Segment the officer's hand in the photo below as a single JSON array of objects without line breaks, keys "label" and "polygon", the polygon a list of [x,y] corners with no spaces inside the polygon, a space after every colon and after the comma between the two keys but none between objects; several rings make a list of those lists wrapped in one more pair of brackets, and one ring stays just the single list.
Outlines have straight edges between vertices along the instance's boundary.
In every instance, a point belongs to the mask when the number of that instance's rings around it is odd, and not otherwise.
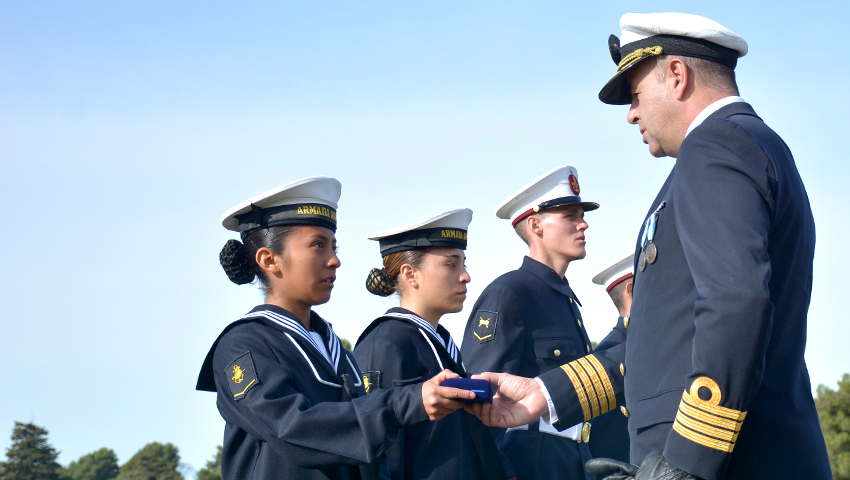
[{"label": "officer's hand", "polygon": [[702,480],[680,469],[667,461],[660,449],[652,452],[646,457],[635,475],[635,480]]},{"label": "officer's hand", "polygon": [[586,462],[585,467],[588,473],[599,475],[607,475],[601,480],[622,480],[633,479],[638,471],[639,466],[622,462],[608,458],[597,458]]},{"label": "officer's hand", "polygon": [[476,394],[468,390],[459,389],[450,387],[441,387],[442,382],[449,378],[457,378],[460,376],[449,370],[444,370],[436,376],[422,384],[422,398],[425,409],[431,421],[435,421],[440,419],[462,407],[463,403],[459,399],[474,399]]},{"label": "officer's hand", "polygon": [[545,397],[536,380],[502,373],[493,373],[487,372],[480,375],[475,375],[471,378],[488,380],[499,392],[494,396],[492,404],[475,404],[464,407],[468,412],[475,415],[487,426],[505,428],[531,423],[539,419],[543,414],[548,413],[548,407]]}]

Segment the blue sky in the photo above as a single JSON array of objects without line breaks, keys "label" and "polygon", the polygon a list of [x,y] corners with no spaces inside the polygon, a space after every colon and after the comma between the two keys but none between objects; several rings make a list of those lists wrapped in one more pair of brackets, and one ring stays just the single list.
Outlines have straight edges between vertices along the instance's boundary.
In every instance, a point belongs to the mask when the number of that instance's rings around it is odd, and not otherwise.
[{"label": "blue sky", "polygon": [[[636,128],[625,123],[626,108],[601,105],[595,94],[616,69],[607,54],[606,36],[619,32],[619,16],[626,12],[682,11],[679,2],[362,2],[0,2],[0,198],[7,216],[0,226],[0,318],[0,364],[7,379],[0,405],[0,447],[5,447],[15,419],[46,426],[64,464],[104,446],[114,449],[123,463],[148,441],[173,442],[191,467],[200,468],[221,441],[223,425],[211,395],[192,390],[206,350],[223,327],[262,300],[256,288],[231,285],[217,264],[218,251],[230,235],[218,221],[227,208],[268,189],[310,175],[332,175],[343,183],[338,232],[343,263],[331,302],[316,309],[351,341],[394,301],[371,296],[363,286],[368,269],[380,263],[377,247],[365,234],[463,206],[474,209],[467,262],[472,278],[467,308],[491,279],[520,265],[523,244],[493,211],[505,197],[547,169],[566,164],[577,167],[584,197],[603,206],[589,215],[588,258],[570,266],[567,275],[581,302],[591,338],[600,340],[617,317],[604,291],[588,280],[608,263],[630,251],[647,208],[674,161],[650,157]],[[813,383],[833,384],[850,366],[843,342],[850,334],[840,300],[848,264],[845,253],[848,168],[844,110],[849,87],[842,46],[850,7],[843,3],[717,1],[687,10],[713,18],[746,38],[751,49],[737,69],[742,94],[791,147],[808,190],[818,231],[813,298],[809,318],[807,360]],[[459,340],[468,310],[442,320]]]}]

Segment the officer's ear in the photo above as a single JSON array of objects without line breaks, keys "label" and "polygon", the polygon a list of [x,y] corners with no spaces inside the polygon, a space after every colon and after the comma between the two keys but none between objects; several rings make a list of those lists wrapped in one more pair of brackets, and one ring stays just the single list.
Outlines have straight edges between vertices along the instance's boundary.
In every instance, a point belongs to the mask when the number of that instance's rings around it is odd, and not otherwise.
[{"label": "officer's ear", "polygon": [[630,301],[633,297],[633,281],[629,281],[626,285],[625,292],[625,293]]},{"label": "officer's ear", "polygon": [[416,289],[418,288],[418,281],[417,270],[409,264],[403,264],[400,269],[397,283],[404,282],[406,285]]},{"label": "officer's ear", "polygon": [[665,81],[670,97],[678,101],[684,100],[687,93],[693,91],[692,84],[694,80],[692,72],[681,58],[675,57],[671,57],[666,64],[665,77]]}]

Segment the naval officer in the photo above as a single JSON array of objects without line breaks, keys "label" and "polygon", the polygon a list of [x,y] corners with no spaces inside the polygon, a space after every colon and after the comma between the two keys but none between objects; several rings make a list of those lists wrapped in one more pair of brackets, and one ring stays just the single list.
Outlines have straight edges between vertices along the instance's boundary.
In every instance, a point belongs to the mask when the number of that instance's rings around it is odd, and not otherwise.
[{"label": "naval officer", "polygon": [[311,307],[329,301],[340,261],[336,253],[337,204],[342,184],[330,177],[310,177],[271,190],[232,207],[222,218],[223,227],[240,233],[242,242],[230,239],[220,253],[220,261],[230,280],[238,285],[258,281],[266,301],[226,327],[214,342],[202,366],[196,389],[217,393],[217,406],[226,423],[221,462],[223,479],[367,479],[376,477],[376,458],[393,443],[400,429],[428,420],[438,420],[463,405],[456,398],[474,398],[475,393],[438,386],[446,378],[458,376],[446,371],[426,382],[416,382],[366,396],[359,369],[352,355],[343,348],[330,323],[313,312]]},{"label": "naval officer", "polygon": [[[585,232],[588,226],[583,214],[599,207],[597,203],[582,201],[576,168],[561,166],[545,173],[506,199],[497,209],[496,216],[510,221],[518,236],[527,244],[529,252],[519,269],[502,275],[485,288],[473,307],[464,334],[462,350],[469,372],[503,371],[518,375],[534,377],[588,353],[592,349],[579,310],[579,301],[565,276],[569,263],[585,258]],[[535,420],[526,424],[514,426],[506,431],[494,431],[501,451],[506,455],[518,479],[585,479],[583,464],[591,457],[587,444],[590,425],[578,419],[566,430],[558,431],[547,423]]]},{"label": "naval officer", "polygon": [[[634,298],[625,355],[625,412],[630,415],[631,462],[640,465],[636,479],[757,479],[800,478],[826,480],[832,477],[804,359],[808,307],[811,298],[815,227],[806,191],[788,147],[738,94],[734,71],[738,58],[748,53],[745,40],[716,22],[694,15],[668,13],[647,15],[627,14],[621,18],[622,37],[610,37],[609,46],[617,71],[598,94],[604,103],[630,105],[626,120],[637,126],[652,155],[676,157],[675,165],[649,209],[637,239]],[[577,391],[563,370],[541,375],[547,391],[533,390],[537,383],[494,374],[487,378],[503,387],[495,408],[477,408],[493,425],[526,422],[530,416],[546,411],[546,394],[552,399],[559,418],[576,418]],[[608,358],[604,366],[610,374],[617,359]]]},{"label": "naval officer", "polygon": [[[630,311],[633,297],[634,259],[633,252],[629,254],[608,266],[592,278],[592,283],[604,286],[607,292],[619,314],[616,324],[609,334],[593,348],[595,354],[626,342],[626,335],[630,320]],[[628,463],[629,456],[628,418],[615,409],[605,414],[593,419],[592,426],[593,432],[589,444],[592,456],[597,457],[609,458]],[[625,374],[624,367],[620,374]]]}]

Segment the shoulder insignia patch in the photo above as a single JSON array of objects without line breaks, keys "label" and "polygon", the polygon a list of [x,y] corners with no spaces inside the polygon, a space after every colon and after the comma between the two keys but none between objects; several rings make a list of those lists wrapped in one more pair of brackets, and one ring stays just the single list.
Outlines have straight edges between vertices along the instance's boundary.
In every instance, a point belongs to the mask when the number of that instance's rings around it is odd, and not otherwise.
[{"label": "shoulder insignia patch", "polygon": [[224,372],[228,385],[235,400],[241,400],[249,390],[258,384],[258,380],[252,357],[250,352],[246,352],[228,365]]},{"label": "shoulder insignia patch", "polygon": [[381,371],[367,371],[362,373],[362,378],[364,387],[367,394],[373,391],[381,388]]},{"label": "shoulder insignia patch", "polygon": [[480,310],[475,313],[473,329],[473,334],[478,341],[482,343],[492,340],[495,337],[498,312]]}]

